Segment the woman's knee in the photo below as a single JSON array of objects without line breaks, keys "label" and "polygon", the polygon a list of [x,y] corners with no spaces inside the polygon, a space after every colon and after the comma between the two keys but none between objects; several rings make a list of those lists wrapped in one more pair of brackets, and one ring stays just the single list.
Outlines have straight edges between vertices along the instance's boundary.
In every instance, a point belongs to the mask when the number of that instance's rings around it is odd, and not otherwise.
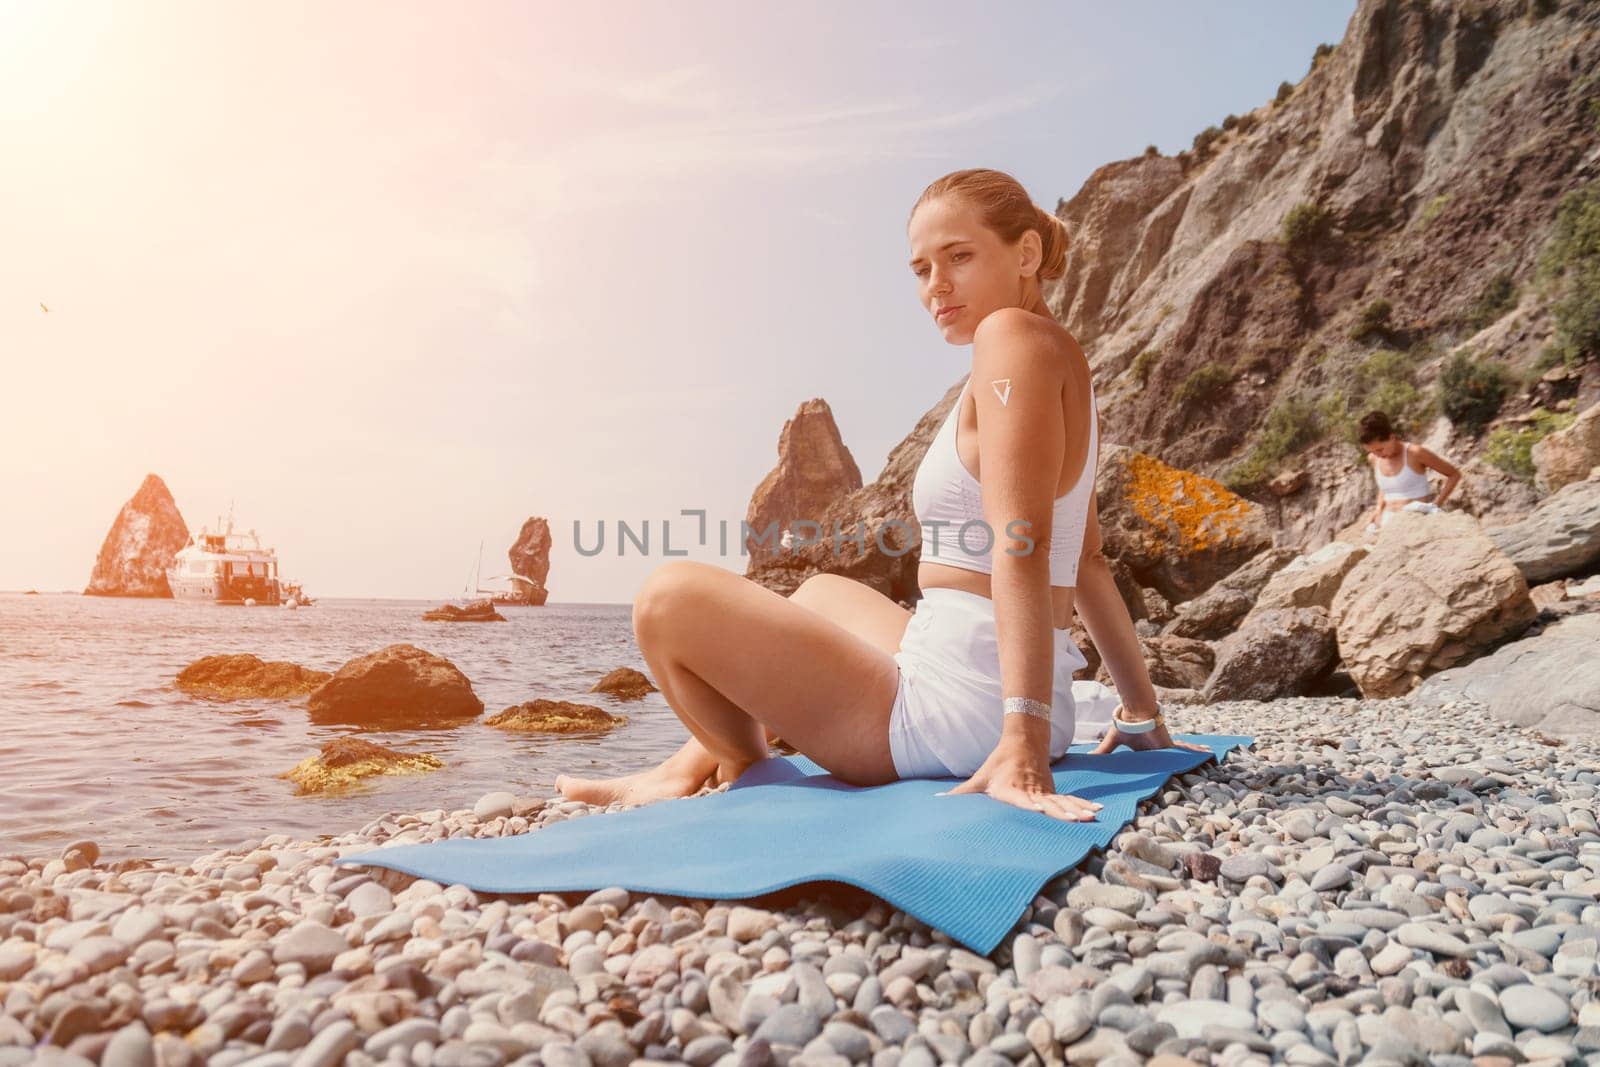
[{"label": "woman's knee", "polygon": [[636,636],[642,641],[649,636],[660,632],[663,624],[686,609],[693,598],[703,589],[708,577],[704,570],[711,565],[693,561],[682,560],[666,563],[655,569],[640,586],[633,603],[632,620]]}]

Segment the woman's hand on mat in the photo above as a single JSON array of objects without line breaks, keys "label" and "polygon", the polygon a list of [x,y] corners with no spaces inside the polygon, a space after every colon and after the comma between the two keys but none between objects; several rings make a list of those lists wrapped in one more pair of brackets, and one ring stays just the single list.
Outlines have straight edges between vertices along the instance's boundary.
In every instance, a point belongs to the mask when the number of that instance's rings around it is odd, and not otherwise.
[{"label": "woman's hand on mat", "polygon": [[1028,749],[1002,741],[982,766],[965,782],[940,795],[983,794],[1020,808],[1075,822],[1094,821],[1101,804],[1056,792],[1049,765]]},{"label": "woman's hand on mat", "polygon": [[1150,731],[1134,734],[1125,733],[1118,730],[1113,722],[1100,742],[1089,754],[1102,755],[1112,752],[1120,745],[1124,745],[1136,751],[1144,751],[1167,748],[1179,748],[1208,753],[1212,751],[1201,744],[1173,739],[1163,721]]}]

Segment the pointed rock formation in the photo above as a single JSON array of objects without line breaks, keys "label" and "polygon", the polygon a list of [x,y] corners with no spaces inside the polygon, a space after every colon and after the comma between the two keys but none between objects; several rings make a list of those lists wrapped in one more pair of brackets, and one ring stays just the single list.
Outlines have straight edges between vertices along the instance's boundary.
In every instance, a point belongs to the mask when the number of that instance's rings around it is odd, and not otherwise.
[{"label": "pointed rock formation", "polygon": [[[917,466],[960,392],[961,380],[949,387],[936,405],[919,420],[911,433],[892,450],[885,465],[874,482],[838,497],[816,518],[822,528],[822,540],[815,545],[796,546],[795,551],[748,569],[747,577],[786,596],[814,573],[835,573],[857,580],[898,602],[909,604],[921,596],[916,580],[918,527],[911,506],[911,488]],[[836,522],[844,534],[852,534],[860,522],[868,533],[861,548],[841,538],[837,554],[830,539]],[[882,529],[882,546],[872,534]]]},{"label": "pointed rock formation", "polygon": [[84,595],[165,598],[172,596],[166,573],[176,554],[188,542],[189,532],[172,496],[162,479],[153,473],[147,475],[137,492],[120,510],[101,547]]},{"label": "pointed rock formation", "polygon": [[823,524],[823,516],[837,500],[863,487],[861,473],[840,435],[827,402],[815,397],[801,404],[795,416],[786,422],[780,434],[777,466],[765,477],[752,496],[746,520],[756,535],[746,539],[747,574],[751,576],[771,564],[788,567],[795,555],[781,543],[782,533],[791,530],[794,522],[807,520],[817,523],[822,533],[807,525],[795,535],[800,541],[822,536],[831,548],[831,528]]},{"label": "pointed rock formation", "polygon": [[549,558],[552,540],[547,520],[542,517],[530,517],[523,525],[516,541],[510,549],[508,555],[513,574],[517,576],[513,591],[521,602],[533,606],[544,606],[548,595],[545,583],[549,572]]}]

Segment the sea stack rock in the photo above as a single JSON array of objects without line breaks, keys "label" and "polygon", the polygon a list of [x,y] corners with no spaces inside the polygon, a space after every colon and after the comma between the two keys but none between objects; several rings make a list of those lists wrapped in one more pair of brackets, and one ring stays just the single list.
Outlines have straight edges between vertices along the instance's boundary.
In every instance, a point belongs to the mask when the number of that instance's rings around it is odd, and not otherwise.
[{"label": "sea stack rock", "polygon": [[189,531],[167,486],[158,475],[149,474],[131,499],[123,505],[104,540],[83,595],[168,598],[172,596],[166,573],[176,554],[188,541]]},{"label": "sea stack rock", "polygon": [[523,603],[533,606],[544,606],[549,592],[545,584],[549,570],[549,557],[552,540],[547,520],[542,517],[530,517],[523,525],[516,541],[508,552],[512,573],[520,579],[514,582],[514,591]]},{"label": "sea stack rock", "polygon": [[819,397],[802,402],[795,416],[786,422],[780,434],[777,466],[764,478],[752,496],[746,520],[758,536],[775,522],[775,534],[760,541],[755,537],[746,539],[747,573],[752,575],[768,563],[794,556],[781,543],[782,536],[796,520],[809,520],[822,526],[820,535],[807,525],[796,536],[831,538],[831,528],[822,523],[826,512],[837,500],[863,487],[860,470],[843,442],[827,402]]}]

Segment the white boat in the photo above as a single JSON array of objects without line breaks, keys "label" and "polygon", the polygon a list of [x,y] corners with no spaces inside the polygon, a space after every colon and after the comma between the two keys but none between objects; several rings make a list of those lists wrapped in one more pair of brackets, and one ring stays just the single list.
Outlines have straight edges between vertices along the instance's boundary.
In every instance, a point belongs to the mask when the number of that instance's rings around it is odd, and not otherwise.
[{"label": "white boat", "polygon": [[213,533],[204,527],[192,534],[189,543],[177,553],[166,574],[174,599],[245,605],[279,605],[282,596],[275,549],[262,546],[256,532],[235,533],[231,517],[224,523],[219,520],[221,532]]}]

